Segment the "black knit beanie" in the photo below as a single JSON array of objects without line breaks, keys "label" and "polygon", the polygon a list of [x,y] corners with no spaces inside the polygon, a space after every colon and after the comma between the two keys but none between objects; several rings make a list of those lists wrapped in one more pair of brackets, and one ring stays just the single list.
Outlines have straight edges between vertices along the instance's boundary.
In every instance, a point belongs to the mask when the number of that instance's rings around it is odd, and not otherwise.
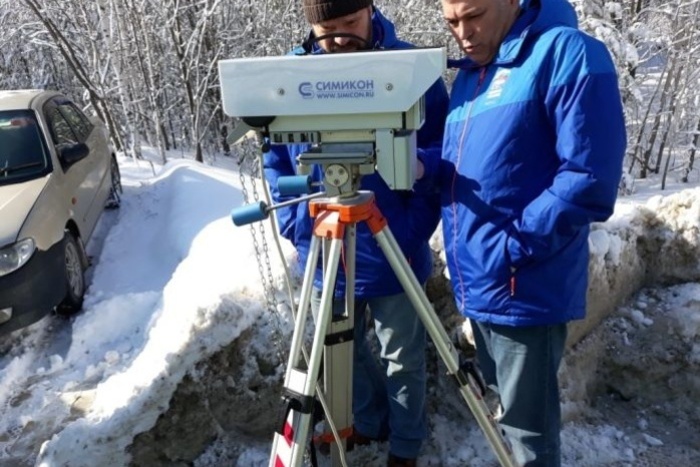
[{"label": "black knit beanie", "polygon": [[372,0],[303,0],[303,9],[306,19],[311,24],[315,24],[348,15],[356,12],[363,8],[372,5]]}]

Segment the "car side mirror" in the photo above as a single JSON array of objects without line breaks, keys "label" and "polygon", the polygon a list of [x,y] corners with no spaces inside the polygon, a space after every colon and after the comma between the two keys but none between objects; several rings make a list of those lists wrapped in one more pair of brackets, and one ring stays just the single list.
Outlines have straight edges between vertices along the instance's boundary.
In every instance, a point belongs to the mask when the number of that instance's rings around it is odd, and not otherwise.
[{"label": "car side mirror", "polygon": [[62,161],[66,167],[71,165],[83,159],[88,156],[89,152],[88,146],[84,143],[76,143],[74,144],[67,144],[61,146],[59,152],[59,156]]}]

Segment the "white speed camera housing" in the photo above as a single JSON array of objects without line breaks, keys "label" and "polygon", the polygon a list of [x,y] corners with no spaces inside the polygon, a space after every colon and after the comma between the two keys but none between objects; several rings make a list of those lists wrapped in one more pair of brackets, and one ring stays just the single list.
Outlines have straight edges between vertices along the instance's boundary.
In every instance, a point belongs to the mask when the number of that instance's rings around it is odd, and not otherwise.
[{"label": "white speed camera housing", "polygon": [[[442,76],[446,63],[445,48],[423,48],[419,49],[387,50],[334,54],[229,59],[218,62],[224,112],[229,116],[242,119],[246,126],[238,127],[234,135],[241,136],[250,129],[264,131],[271,144],[312,143],[316,147],[315,160],[324,159],[324,145],[371,143],[373,164],[386,183],[393,189],[410,189],[415,181],[416,132],[424,122],[424,93]],[[335,150],[329,150],[328,157],[335,157]]]}]

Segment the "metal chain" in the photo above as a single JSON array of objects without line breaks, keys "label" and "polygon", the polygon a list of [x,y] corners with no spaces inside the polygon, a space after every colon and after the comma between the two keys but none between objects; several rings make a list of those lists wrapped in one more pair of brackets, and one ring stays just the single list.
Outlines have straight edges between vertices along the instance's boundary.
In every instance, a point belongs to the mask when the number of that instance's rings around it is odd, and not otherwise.
[{"label": "metal chain", "polygon": [[[265,271],[269,280],[266,286],[266,291],[270,292],[267,298],[270,306],[277,312],[278,303],[274,291],[274,278],[272,271],[270,260],[268,243],[267,242],[264,222],[258,222],[262,248],[262,258],[265,263]],[[251,182],[253,194],[255,202],[260,202],[260,194],[256,186],[255,178],[251,176]],[[261,276],[263,268],[260,260],[260,256],[258,256],[259,267],[261,271]],[[264,176],[264,173],[259,175]],[[262,285],[265,285],[264,280]]]},{"label": "metal chain", "polygon": [[[278,358],[282,362],[286,361],[286,352],[283,351],[282,344],[282,333],[276,293],[269,254],[269,249],[266,237],[266,231],[263,221],[258,222],[258,229],[256,230],[254,223],[249,224],[255,254],[257,262],[259,275],[264,292],[266,305],[268,312],[274,316],[272,321],[274,325],[273,338]],[[244,176],[246,171],[244,168],[245,156],[239,160],[239,176],[241,184],[244,204],[251,203],[251,195],[248,190],[247,186],[249,181],[252,193],[252,199],[256,202],[260,202],[260,196],[255,179],[256,173],[254,168],[249,177]]]},{"label": "metal chain", "polygon": [[[260,248],[258,242],[255,228],[253,224],[249,224],[252,239],[260,277],[264,290],[266,297],[268,294],[268,290],[267,279],[263,271],[260,253]],[[239,170],[239,175],[242,188],[243,199],[245,204],[248,204],[250,197],[246,185],[246,180],[244,175],[243,170]],[[270,304],[268,302],[268,309]]]}]

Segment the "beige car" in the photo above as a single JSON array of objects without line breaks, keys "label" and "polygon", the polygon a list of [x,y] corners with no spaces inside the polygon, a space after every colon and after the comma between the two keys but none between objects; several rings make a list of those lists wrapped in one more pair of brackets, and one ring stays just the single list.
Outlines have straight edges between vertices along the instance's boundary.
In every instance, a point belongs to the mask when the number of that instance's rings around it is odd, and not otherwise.
[{"label": "beige car", "polygon": [[85,248],[105,207],[119,205],[121,188],[118,166],[104,125],[97,119],[88,117],[70,100],[57,92],[38,90],[0,91],[0,336],[35,322],[53,310],[68,314],[81,309],[86,286],[84,272],[88,264]]}]

